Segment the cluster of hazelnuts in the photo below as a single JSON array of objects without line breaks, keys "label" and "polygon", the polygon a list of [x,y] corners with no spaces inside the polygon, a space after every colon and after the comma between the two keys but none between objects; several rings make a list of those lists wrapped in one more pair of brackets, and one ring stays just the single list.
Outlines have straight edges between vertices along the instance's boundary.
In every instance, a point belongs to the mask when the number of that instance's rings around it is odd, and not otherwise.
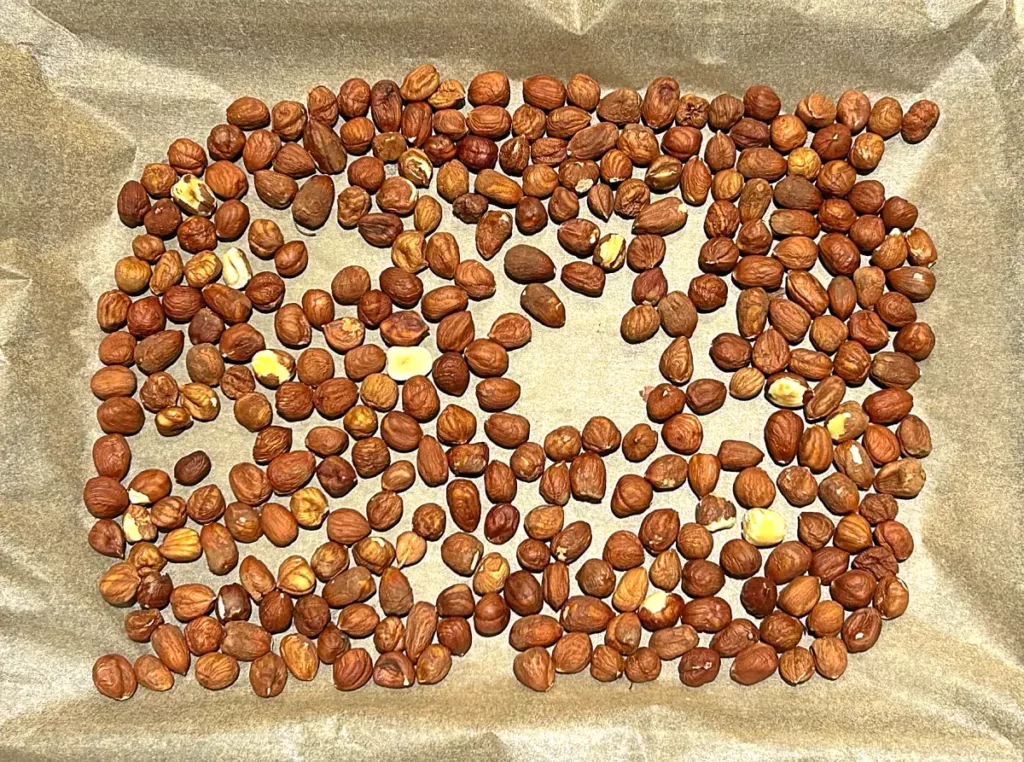
[{"label": "cluster of hazelnuts", "polygon": [[[138,606],[125,617],[129,637],[154,647],[133,664],[115,654],[97,660],[93,678],[103,695],[127,699],[139,684],[163,691],[190,668],[207,689],[232,685],[245,661],[257,695],[280,694],[289,676],[308,681],[326,663],[339,689],[437,683],[478,636],[509,632],[516,678],[535,691],[551,688],[557,673],[589,672],[600,681],[648,682],[676,658],[681,682],[693,687],[714,680],[725,657],[737,682],[750,685],[778,672],[789,683],[842,675],[848,655],[872,647],[885,620],[903,614],[909,596],[897,573],[914,544],[896,512],[924,486],[930,435],[909,394],[935,338],[915,310],[933,291],[936,250],[911,204],[868,178],[896,133],[911,144],[924,139],[938,122],[938,106],[846,92],[836,101],[813,93],[784,115],[778,95],[766,85],[705,100],[658,76],[643,93],[628,87],[606,93],[587,75],[529,77],[522,82],[522,105],[510,113],[511,83],[501,72],[480,73],[466,87],[425,64],[398,82],[348,79],[337,92],[316,86],[305,103],[238,98],[203,146],[185,137],[119,191],[116,210],[125,226],[146,228],[115,268],[116,288],[98,298],[101,368],[92,379],[102,434],[93,448],[97,474],[85,487],[92,547],[117,561],[100,580],[100,594],[114,606]],[[565,306],[549,281],[588,297],[601,296],[607,274],[633,271],[632,306],[620,323],[626,342],[670,337],[658,366],[664,381],[644,394],[649,420],[624,432],[600,415],[582,427],[562,426],[534,443],[527,418],[512,412],[521,390],[508,374],[510,352],[529,343],[534,324],[553,329],[565,325]],[[251,460],[230,469],[231,503],[215,483],[176,496],[170,474],[157,467],[131,472],[130,438],[151,414],[158,433],[170,437],[219,416],[223,394],[237,422],[256,435]],[[310,231],[335,218],[373,246],[390,248],[393,264],[373,280],[360,264],[341,268],[331,284],[285,304],[286,281],[304,272],[310,252],[269,219],[249,219],[249,177],[260,201]],[[634,464],[648,461],[661,441],[669,451],[614,484],[609,505],[617,518],[645,515],[638,532],[619,530],[570,578],[570,568],[591,546],[590,524],[564,520],[569,501],[604,502],[607,490],[603,458],[618,451]],[[702,454],[703,419],[732,398],[749,399],[763,393],[778,408],[765,425],[765,447],[733,440]],[[710,195],[697,275],[685,290],[670,290],[663,270],[666,241]],[[736,332],[715,336],[709,355],[730,380],[694,379],[690,342],[701,314],[725,306],[729,276],[739,290]],[[446,588],[433,604],[415,600],[403,569],[416,564],[437,540],[444,564],[470,582]],[[470,305],[496,293],[489,260],[501,254],[505,276],[523,286],[519,312],[505,313],[478,339]],[[253,555],[239,561],[238,545],[264,538],[281,547],[322,526],[328,538],[309,559],[291,555],[274,574]],[[165,566],[204,558],[214,575],[239,570],[239,581],[219,588],[172,582]],[[421,504],[394,543],[383,536],[405,515],[401,494],[417,480],[444,489],[447,506]],[[551,223],[569,259],[559,269],[550,254],[524,244],[504,248],[515,232],[531,236]],[[714,563],[712,534],[737,524],[736,505],[715,492],[722,471],[736,472],[732,496],[743,509],[742,536],[724,542]],[[475,234],[476,259],[463,257],[455,236],[438,230],[444,211],[430,187]],[[172,481],[193,488],[207,478],[211,461],[199,450],[177,461]],[[692,522],[653,502],[687,483],[699,501]],[[820,500],[828,512],[801,512],[796,540],[788,540],[775,491],[799,508]],[[328,505],[377,475],[382,483],[362,512]],[[521,516],[514,504],[518,483],[537,482],[545,504]],[[486,441],[478,440],[476,414],[439,396],[463,397],[473,378]],[[302,449],[293,449],[291,424],[315,414],[329,422],[309,430]],[[719,594],[728,578],[742,579],[742,619]],[[275,349],[249,321],[254,311],[274,313]],[[481,524],[486,541],[501,546],[525,529],[512,564],[476,537]],[[615,216],[632,221],[632,237],[602,233],[600,223]],[[860,402],[845,399],[847,390],[870,381],[880,388]],[[766,455],[783,469],[774,482],[760,465]],[[372,637],[378,658],[350,642]],[[183,353],[187,383],[170,373]],[[508,463],[491,457],[491,446],[509,451]],[[255,271],[249,255],[274,267]],[[477,477],[492,508],[483,510]],[[164,621],[166,607],[184,627]],[[437,357],[424,343],[433,332]]]}]

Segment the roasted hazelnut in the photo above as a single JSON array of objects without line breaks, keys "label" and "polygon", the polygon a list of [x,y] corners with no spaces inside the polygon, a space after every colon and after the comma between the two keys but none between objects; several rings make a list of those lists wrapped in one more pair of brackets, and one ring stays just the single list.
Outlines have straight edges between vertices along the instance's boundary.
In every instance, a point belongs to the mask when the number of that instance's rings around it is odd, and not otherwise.
[{"label": "roasted hazelnut", "polygon": [[728,541],[724,544],[720,553],[719,563],[727,574],[736,578],[745,579],[754,575],[760,569],[762,560],[760,552],[756,546],[746,540],[736,538]]},{"label": "roasted hazelnut", "polygon": [[117,654],[109,654],[99,658],[94,664],[92,672],[94,686],[104,696],[120,701],[130,698],[135,692],[138,683],[135,670],[130,662],[122,656]]},{"label": "roasted hazelnut", "polygon": [[333,680],[336,688],[343,691],[349,691],[359,689],[368,682],[373,672],[373,663],[367,651],[361,648],[353,648],[344,652],[333,662]]},{"label": "roasted hazelnut", "polygon": [[510,617],[510,610],[502,596],[494,591],[483,595],[476,603],[473,614],[474,626],[478,634],[488,638],[501,633],[509,623]]},{"label": "roasted hazelnut", "polygon": [[687,561],[683,566],[681,583],[683,591],[688,595],[695,598],[711,596],[717,594],[724,585],[725,579],[721,568],[715,563],[700,559]]},{"label": "roasted hazelnut", "polygon": [[774,582],[765,577],[751,577],[745,581],[741,589],[740,600],[745,610],[753,617],[762,618],[768,615],[774,610],[777,600],[777,588]]},{"label": "roasted hazelnut", "polygon": [[679,676],[682,683],[689,687],[698,687],[714,681],[717,677],[720,669],[721,658],[717,651],[704,647],[694,647],[683,653],[679,666]]},{"label": "roasted hazelnut", "polygon": [[713,539],[709,530],[706,526],[700,523],[688,523],[683,525],[679,531],[676,542],[680,554],[688,560],[708,558],[713,548]]},{"label": "roasted hazelnut", "polygon": [[[436,628],[438,643],[448,648],[452,655],[463,656],[468,652],[472,644],[472,631],[468,621],[464,618],[457,616],[450,616],[439,620]],[[472,605],[469,610],[472,611]]]},{"label": "roasted hazelnut", "polygon": [[367,637],[373,633],[380,621],[380,618],[375,609],[364,603],[352,603],[343,608],[338,618],[337,627],[345,634],[357,639]]},{"label": "roasted hazelnut", "polygon": [[794,617],[781,611],[777,611],[770,614],[762,620],[759,631],[761,641],[779,652],[785,651],[794,647],[800,642],[804,629],[800,621]]},{"label": "roasted hazelnut", "polygon": [[[723,629],[732,619],[731,607],[724,599],[716,597],[709,597],[692,600],[683,606],[681,619],[683,623],[691,626],[699,632],[710,632],[715,633]],[[643,609],[641,609],[641,618],[643,619]]]}]

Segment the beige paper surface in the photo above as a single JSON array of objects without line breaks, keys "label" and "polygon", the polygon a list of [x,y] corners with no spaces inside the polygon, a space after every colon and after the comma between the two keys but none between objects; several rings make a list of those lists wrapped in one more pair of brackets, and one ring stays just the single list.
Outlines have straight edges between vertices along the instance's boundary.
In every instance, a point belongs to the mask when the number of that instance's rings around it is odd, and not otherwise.
[{"label": "beige paper surface", "polygon": [[[403,2],[399,4],[327,2],[134,3],[0,0],[0,453],[0,760],[327,759],[885,759],[1020,760],[1024,751],[1024,609],[1021,481],[1021,176],[1024,166],[1020,11],[996,2],[864,2],[821,5],[783,1],[747,6],[695,2]],[[923,495],[900,508],[918,546],[900,572],[911,590],[911,608],[834,684],[819,679],[794,690],[777,679],[743,690],[723,675],[701,690],[683,689],[670,662],[657,683],[600,685],[587,676],[559,677],[549,694],[533,695],[514,681],[507,636],[477,642],[440,686],[393,693],[372,685],[352,695],[336,692],[325,669],[311,685],[292,680],[278,700],[260,701],[249,690],[246,664],[236,687],[211,695],[187,677],[165,696],[140,689],[132,701],[117,705],[94,692],[89,673],[96,656],[114,650],[133,658],[146,650],[123,636],[122,613],[103,604],[94,584],[108,564],[85,543],[90,520],[80,497],[97,428],[87,380],[97,367],[94,304],[132,240],[113,212],[117,189],[181,135],[203,141],[233,98],[248,93],[271,103],[355,76],[396,79],[424,60],[464,82],[480,70],[503,69],[512,77],[587,71],[605,86],[638,86],[663,73],[706,98],[762,81],[776,87],[787,110],[814,89],[837,97],[845,88],[939,102],[944,115],[929,141],[915,147],[891,139],[877,179],[920,206],[920,223],[939,245],[938,289],[919,314],[935,328],[939,343],[913,393],[936,442]],[[535,441],[555,426],[607,414],[624,430],[645,418],[639,390],[658,381],[657,360],[666,339],[628,348],[618,336],[618,321],[629,304],[629,272],[618,273],[598,303],[564,291],[569,323],[559,332],[536,328],[532,344],[513,354],[510,375],[524,386],[518,410],[533,421]],[[151,425],[132,441],[135,468],[170,465],[198,446],[212,455],[215,479],[226,489],[227,470],[250,453],[251,439],[228,414],[167,441]],[[377,272],[389,259],[331,221],[308,242],[311,267],[288,287],[291,301],[353,262]],[[705,452],[727,437],[759,441],[768,403],[731,401],[705,420]],[[696,269],[704,210],[694,210],[685,231],[670,238],[665,270],[671,288],[685,288]],[[711,337],[734,326],[732,288],[729,307],[702,319],[693,340],[697,376],[723,377],[706,356]],[[429,599],[454,580],[434,547],[409,576],[418,597]],[[497,314],[516,308],[519,288],[503,278],[500,255],[489,264],[498,275],[498,295],[473,307],[479,334]],[[570,503],[566,515],[593,523],[595,555],[614,529],[639,527],[639,518],[617,522],[605,507]],[[309,554],[325,537],[309,531],[285,551],[261,542],[249,549],[273,565],[291,552]],[[655,499],[689,519],[695,502],[687,488]],[[170,570],[175,580],[221,584],[201,563]],[[472,231],[452,218],[446,205],[444,228],[458,234],[464,257],[473,255]],[[549,228],[531,240],[561,264],[569,260]],[[440,496],[418,485],[405,494],[405,528],[415,505]],[[361,508],[377,483],[369,479],[337,505]],[[296,238],[289,214],[272,214],[250,193],[253,216],[271,216]],[[523,512],[540,503],[534,486],[521,488],[516,503]],[[630,469],[619,454],[607,459],[610,485]],[[725,591],[738,614],[737,583]],[[603,226],[604,231],[626,232],[625,220]],[[295,425],[296,441],[317,421]],[[270,321],[253,321],[272,340]],[[797,512],[784,506],[793,533]],[[511,558],[517,540],[499,549]]]}]

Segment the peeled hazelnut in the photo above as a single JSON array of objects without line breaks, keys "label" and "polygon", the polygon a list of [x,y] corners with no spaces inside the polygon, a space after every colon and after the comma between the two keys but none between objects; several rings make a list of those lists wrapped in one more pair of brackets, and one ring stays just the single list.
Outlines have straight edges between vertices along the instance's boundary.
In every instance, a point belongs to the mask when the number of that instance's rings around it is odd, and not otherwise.
[{"label": "peeled hazelnut", "polygon": [[798,408],[804,405],[805,396],[809,394],[809,388],[803,377],[788,373],[778,373],[768,378],[766,385],[766,395],[773,404],[783,408]]},{"label": "peeled hazelnut", "polygon": [[785,519],[777,512],[767,508],[753,508],[747,512],[743,520],[743,533],[746,540],[757,547],[769,547],[777,544],[785,538]]}]

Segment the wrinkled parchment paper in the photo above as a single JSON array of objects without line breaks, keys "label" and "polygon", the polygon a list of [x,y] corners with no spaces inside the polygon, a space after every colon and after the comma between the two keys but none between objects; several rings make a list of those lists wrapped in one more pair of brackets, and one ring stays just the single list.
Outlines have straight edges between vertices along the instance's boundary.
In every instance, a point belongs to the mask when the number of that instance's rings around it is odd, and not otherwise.
[{"label": "wrinkled parchment paper", "polygon": [[[322,759],[768,759],[813,760],[894,759],[1020,760],[1024,749],[1024,658],[1021,478],[1021,288],[1022,60],[1019,4],[963,1],[740,4],[577,0],[379,3],[234,0],[228,3],[0,0],[0,443],[0,754],[3,760]],[[669,663],[656,683],[600,685],[585,676],[559,677],[552,692],[536,696],[514,682],[506,636],[476,643],[440,686],[396,693],[371,685],[353,695],[336,692],[325,669],[311,685],[291,680],[281,698],[264,702],[249,691],[246,664],[236,687],[213,695],[186,677],[164,696],[140,689],[132,701],[117,705],[94,692],[89,673],[96,656],[114,650],[134,658],[146,649],[123,636],[122,613],[103,604],[94,584],[108,563],[89,549],[85,534],[91,522],[80,497],[97,428],[87,380],[97,367],[94,304],[132,240],[113,213],[116,190],[181,135],[202,141],[236,95],[302,99],[314,84],[336,87],[349,76],[396,79],[423,60],[462,80],[496,67],[516,80],[533,73],[589,72],[606,87],[640,86],[665,73],[706,97],[765,81],[778,89],[787,110],[814,89],[837,96],[846,88],[940,102],[943,116],[931,139],[916,147],[891,139],[877,178],[916,204],[940,251],[936,296],[919,309],[939,338],[915,391],[918,412],[931,426],[935,443],[924,493],[900,510],[918,545],[900,573],[911,589],[911,607],[834,685],[818,678],[795,690],[776,679],[744,690],[723,676],[700,691],[683,689]],[[662,338],[629,348],[618,337],[618,320],[629,304],[629,275],[620,272],[597,303],[563,290],[569,319],[564,331],[536,330],[532,345],[513,354],[511,374],[525,389],[517,409],[532,419],[536,439],[555,426],[607,413],[624,429],[645,418],[638,390],[656,382]],[[227,412],[171,441],[157,437],[151,422],[132,442],[135,468],[164,466],[199,446],[214,457],[214,477],[225,487],[229,465],[248,457],[251,441]],[[378,272],[389,258],[331,222],[308,241],[312,265],[288,290],[291,301],[354,261]],[[705,451],[734,436],[759,441],[767,403],[731,401],[705,421]],[[696,268],[704,211],[695,210],[685,231],[671,238],[665,268],[671,287],[685,289]],[[706,357],[711,337],[734,326],[732,292],[729,307],[702,319],[694,339],[696,376],[724,377]],[[429,599],[454,580],[432,547],[425,561],[408,572],[417,596]],[[500,272],[496,298],[474,307],[479,333],[517,303],[518,291]],[[613,520],[607,508],[570,503],[567,519],[586,518],[595,526],[594,555],[612,530],[640,524]],[[325,536],[305,531],[293,548],[246,547],[274,565],[290,552],[310,553]],[[170,570],[176,580],[219,584],[200,563]],[[687,488],[655,500],[690,517],[694,501]],[[550,226],[537,240],[560,264],[568,260]],[[451,218],[442,227],[458,234],[464,256],[472,256],[472,232]],[[414,506],[438,496],[418,486],[405,494],[406,526]],[[370,479],[338,504],[361,508],[377,482]],[[254,216],[272,216],[295,238],[290,216],[270,213],[249,193]],[[516,502],[524,512],[540,502],[533,487],[522,487]],[[610,485],[628,469],[618,454],[608,459]],[[295,425],[298,443],[315,420]],[[784,507],[793,532],[797,511]]]}]

